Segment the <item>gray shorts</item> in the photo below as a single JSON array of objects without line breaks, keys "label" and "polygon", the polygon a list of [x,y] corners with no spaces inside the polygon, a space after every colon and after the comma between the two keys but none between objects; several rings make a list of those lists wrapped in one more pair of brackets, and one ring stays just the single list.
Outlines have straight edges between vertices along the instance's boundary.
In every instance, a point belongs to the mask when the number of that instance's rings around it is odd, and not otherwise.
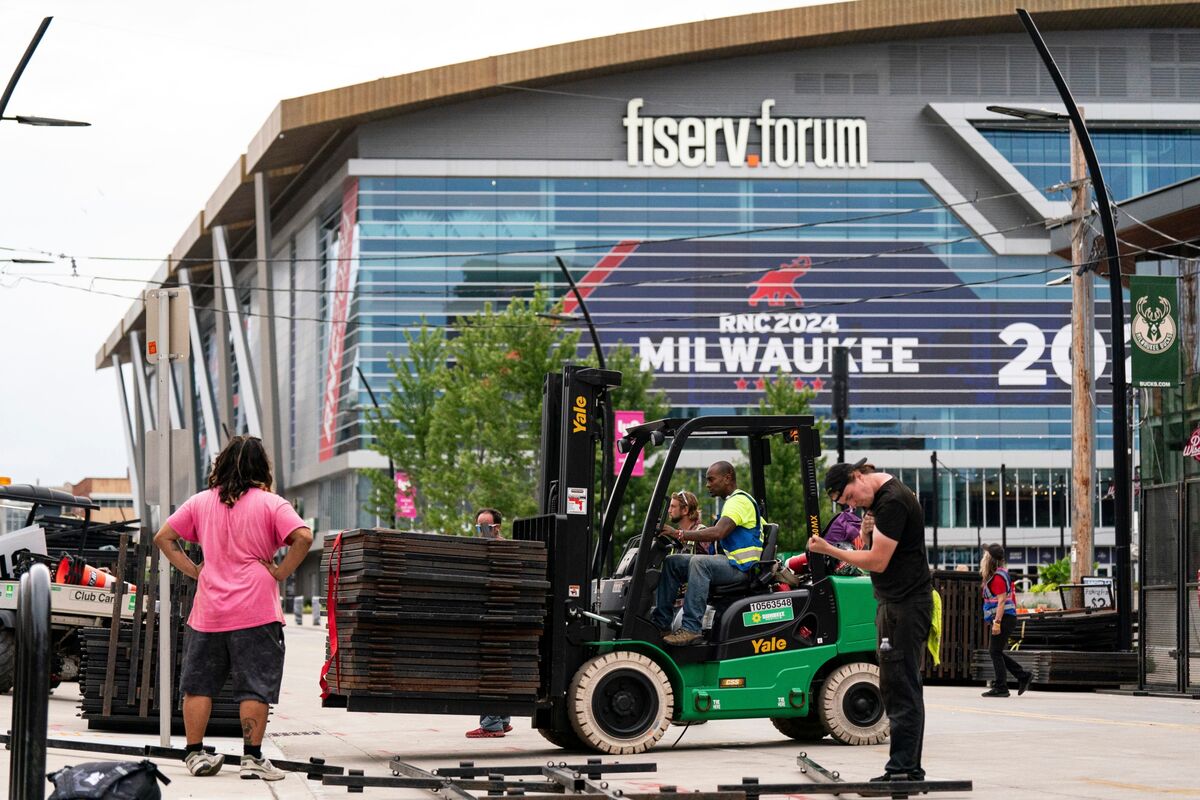
[{"label": "gray shorts", "polygon": [[285,648],[282,625],[275,622],[250,628],[223,632],[205,633],[187,627],[180,685],[181,692],[189,695],[215,697],[220,694],[227,677],[232,679],[234,701],[255,700],[269,704],[278,704],[284,662]]}]

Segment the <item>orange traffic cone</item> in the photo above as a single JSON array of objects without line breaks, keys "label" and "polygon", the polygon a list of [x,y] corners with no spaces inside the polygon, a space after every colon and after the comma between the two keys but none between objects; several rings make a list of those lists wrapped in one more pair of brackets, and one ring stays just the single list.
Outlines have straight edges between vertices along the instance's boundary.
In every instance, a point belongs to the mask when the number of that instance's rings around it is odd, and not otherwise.
[{"label": "orange traffic cone", "polygon": [[[79,562],[73,562],[70,556],[64,555],[60,561],[54,579],[56,583],[81,585],[98,588],[107,588],[111,589],[115,587],[116,577],[105,571]],[[130,584],[126,584],[127,592],[133,588]]]}]

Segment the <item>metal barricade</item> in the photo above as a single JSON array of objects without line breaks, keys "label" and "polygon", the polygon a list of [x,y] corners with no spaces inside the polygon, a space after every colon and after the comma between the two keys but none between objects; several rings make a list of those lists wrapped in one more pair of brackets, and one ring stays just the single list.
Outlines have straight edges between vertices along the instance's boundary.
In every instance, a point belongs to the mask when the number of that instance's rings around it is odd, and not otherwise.
[{"label": "metal barricade", "polygon": [[18,592],[16,670],[13,697],[9,800],[32,800],[45,797],[45,780],[46,748],[51,665],[50,660],[51,634],[50,626],[51,606],[50,570],[38,563],[21,577]]}]

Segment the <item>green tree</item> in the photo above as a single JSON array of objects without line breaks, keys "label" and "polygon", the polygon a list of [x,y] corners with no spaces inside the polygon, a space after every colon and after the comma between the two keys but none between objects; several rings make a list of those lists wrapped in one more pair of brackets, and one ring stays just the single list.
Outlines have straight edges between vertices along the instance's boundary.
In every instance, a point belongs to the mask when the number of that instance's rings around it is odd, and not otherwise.
[{"label": "green tree", "polygon": [[425,529],[446,532],[465,531],[472,510],[480,506],[496,506],[509,519],[537,514],[535,490],[541,450],[540,431],[543,380],[546,372],[557,372],[575,354],[578,337],[542,315],[552,309],[544,293],[539,290],[531,300],[514,299],[499,313],[488,304],[482,313],[460,320],[459,335],[449,342],[452,365],[442,373],[442,392],[431,409],[426,457]]},{"label": "green tree", "polygon": [[[442,328],[426,326],[423,321],[416,333],[404,331],[407,357],[402,360],[389,353],[389,366],[393,374],[388,384],[389,394],[380,410],[366,409],[367,432],[374,438],[371,448],[392,459],[397,470],[406,472],[416,487],[417,523],[423,522],[427,501],[423,490],[432,480],[429,468],[429,434],[432,412],[440,395],[449,354],[449,345]],[[371,492],[366,505],[368,511],[390,524],[395,506],[395,489],[393,479],[385,470],[364,470],[371,483]]]},{"label": "green tree", "polygon": [[[772,437],[770,441],[771,462],[765,469],[765,480],[768,506],[767,520],[780,525],[778,548],[780,552],[802,550],[807,542],[808,534],[804,511],[804,490],[801,473],[799,449],[795,444],[784,442],[781,437]],[[781,373],[774,380],[766,382],[763,395],[754,413],[765,415],[813,415],[811,404],[816,393],[810,388],[796,389],[793,376]],[[832,513],[832,503],[823,491],[818,491],[822,524],[828,522]],[[825,456],[820,456],[817,462],[818,481],[822,481],[825,470]],[[827,426],[825,419],[817,419],[817,429],[822,436]],[[748,456],[743,442],[743,463],[748,465]]]}]

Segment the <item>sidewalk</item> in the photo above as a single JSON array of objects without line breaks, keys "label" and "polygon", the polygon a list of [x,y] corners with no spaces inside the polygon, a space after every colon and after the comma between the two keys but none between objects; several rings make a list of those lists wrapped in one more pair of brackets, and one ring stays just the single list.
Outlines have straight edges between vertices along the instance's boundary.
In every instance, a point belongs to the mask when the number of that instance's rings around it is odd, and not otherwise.
[{"label": "sidewalk", "polygon": [[[974,793],[942,796],[1011,800],[1015,797],[1110,799],[1200,796],[1200,769],[1196,762],[1196,746],[1200,739],[1200,701],[1103,695],[1080,692],[1033,692],[1003,700],[980,698],[981,686],[939,687],[926,689],[928,719],[924,751],[929,779],[973,779]],[[477,725],[476,718],[421,715],[360,714],[320,707],[317,675],[324,656],[324,629],[287,625],[288,652],[281,703],[272,716],[263,753],[302,762],[312,756],[375,776],[389,776],[388,761],[394,755],[428,769],[470,760],[480,764],[535,764],[583,760],[588,754],[570,754],[548,744],[524,719],[513,719],[514,731],[503,739],[466,740],[463,733]],[[658,747],[643,755],[603,760],[657,764],[657,771],[609,783],[631,792],[673,783],[684,790],[713,790],[718,783],[737,783],[746,775],[773,782],[807,782],[794,761],[801,750],[846,780],[865,780],[882,771],[888,747],[843,747],[830,742],[803,746],[781,737],[767,720],[720,721],[687,729],[672,727]],[[157,761],[173,782],[163,790],[165,798],[347,798],[344,787],[326,787],[295,774],[275,784],[239,780],[235,764],[213,778],[192,778],[180,762]],[[50,697],[50,737],[157,745],[157,735],[137,736],[88,731],[78,714],[76,685],[66,683]],[[70,763],[122,758],[53,750],[48,755],[48,771]],[[426,792],[366,788],[366,798],[434,798]],[[241,753],[240,740],[211,738],[206,741],[226,753]],[[2,695],[0,707],[6,729],[11,715],[11,695]],[[0,764],[0,785],[7,785],[8,754]],[[183,747],[182,737],[174,737],[173,745]]]}]

